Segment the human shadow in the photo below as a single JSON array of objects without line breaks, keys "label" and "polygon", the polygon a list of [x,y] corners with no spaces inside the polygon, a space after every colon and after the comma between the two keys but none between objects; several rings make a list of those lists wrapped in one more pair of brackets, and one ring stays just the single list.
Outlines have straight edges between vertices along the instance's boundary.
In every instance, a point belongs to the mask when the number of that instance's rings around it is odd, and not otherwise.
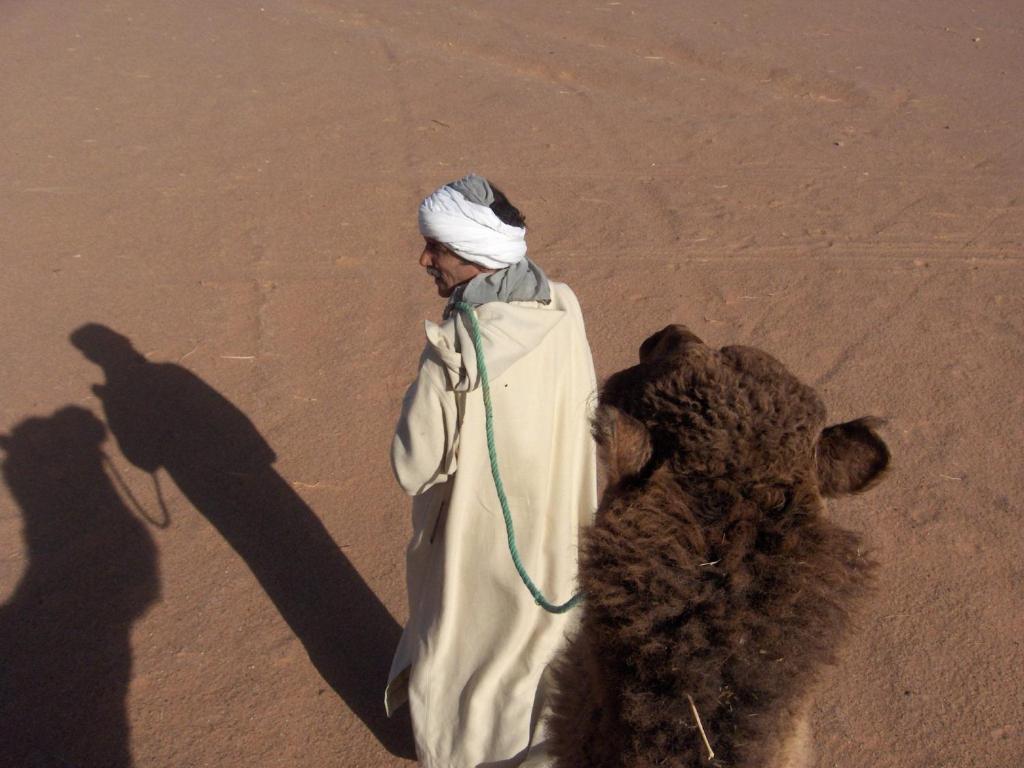
[{"label": "human shadow", "polygon": [[67,406],[50,416],[25,419],[0,439],[3,455],[3,476],[22,513],[27,567],[10,600],[0,607],[0,766],[97,766],[125,768],[132,766],[126,701],[132,668],[130,634],[133,625],[160,596],[156,546],[146,526],[124,505],[104,470],[101,446],[107,431],[89,410]]},{"label": "human shadow", "polygon": [[134,349],[129,339],[104,326],[88,323],[72,333],[71,342],[104,371],[106,383],[92,388],[102,402],[109,427],[125,457],[137,467],[151,473],[163,467],[192,505],[211,523],[242,558],[302,644],[318,672],[391,754],[410,759],[415,757],[408,714],[388,720],[383,709],[383,685],[402,629],[329,535],[319,518],[273,467],[277,455],[243,412],[195,374],[174,363],[150,363]]}]

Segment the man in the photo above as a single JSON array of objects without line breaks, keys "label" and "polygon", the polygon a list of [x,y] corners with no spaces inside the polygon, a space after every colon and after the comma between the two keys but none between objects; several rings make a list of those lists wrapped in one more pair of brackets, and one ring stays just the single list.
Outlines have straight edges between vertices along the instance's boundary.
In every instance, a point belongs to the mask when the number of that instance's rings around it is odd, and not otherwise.
[{"label": "man", "polygon": [[523,566],[551,603],[566,602],[575,591],[578,529],[589,523],[596,505],[595,454],[588,421],[596,383],[579,304],[568,286],[551,282],[526,255],[525,219],[500,191],[482,177],[471,175],[435,190],[419,207],[419,222],[426,244],[418,262],[434,280],[440,297],[449,299],[442,324],[426,323],[427,340],[416,379],[407,392],[391,450],[396,479],[413,499],[413,535],[406,558],[410,618],[396,653],[385,698],[389,714],[408,699],[419,759],[426,768],[472,768],[546,765],[542,723],[546,701],[544,672],[572,628],[573,612],[553,615],[537,605],[515,569],[491,472],[480,376],[470,326],[454,304],[460,301],[475,306],[492,396],[496,452]]}]

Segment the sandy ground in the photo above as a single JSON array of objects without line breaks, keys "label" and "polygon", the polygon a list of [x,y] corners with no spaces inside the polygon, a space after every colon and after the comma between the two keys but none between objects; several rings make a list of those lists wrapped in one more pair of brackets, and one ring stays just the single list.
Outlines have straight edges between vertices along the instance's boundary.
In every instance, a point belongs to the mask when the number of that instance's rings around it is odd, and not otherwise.
[{"label": "sandy ground", "polygon": [[871,495],[833,504],[829,513],[862,533],[883,565],[871,612],[825,679],[813,715],[818,767],[1013,768],[1024,763],[1024,548],[1021,459],[1024,356],[1024,56],[1024,13],[1014,0],[813,2],[497,3],[301,0],[199,2],[11,0],[0,5],[0,426],[5,483],[0,488],[0,763],[42,766],[404,766],[408,723],[382,721],[382,679],[405,612],[403,551],[408,531],[407,502],[391,480],[386,451],[398,405],[422,344],[421,322],[441,307],[419,267],[415,206],[435,186],[473,169],[496,180],[529,217],[533,258],[578,292],[600,376],[629,364],[645,335],[671,321],[685,322],[712,344],[749,343],[771,351],[822,392],[836,421],[869,413],[884,416],[897,470]]}]

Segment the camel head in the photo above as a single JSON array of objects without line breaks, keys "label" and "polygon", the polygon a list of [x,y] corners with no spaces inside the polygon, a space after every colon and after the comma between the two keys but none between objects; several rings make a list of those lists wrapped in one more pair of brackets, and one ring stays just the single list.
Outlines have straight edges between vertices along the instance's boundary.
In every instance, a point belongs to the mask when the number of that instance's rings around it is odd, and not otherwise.
[{"label": "camel head", "polygon": [[890,452],[875,430],[881,421],[868,417],[826,427],[826,408],[816,392],[793,376],[779,361],[761,350],[744,346],[710,347],[683,325],[670,325],[645,340],[639,349],[639,363],[610,377],[604,384],[594,421],[594,433],[608,476],[609,485],[641,483],[657,472],[670,472],[681,484],[767,489],[786,494],[798,486],[829,496],[862,491],[874,484],[888,468]]}]

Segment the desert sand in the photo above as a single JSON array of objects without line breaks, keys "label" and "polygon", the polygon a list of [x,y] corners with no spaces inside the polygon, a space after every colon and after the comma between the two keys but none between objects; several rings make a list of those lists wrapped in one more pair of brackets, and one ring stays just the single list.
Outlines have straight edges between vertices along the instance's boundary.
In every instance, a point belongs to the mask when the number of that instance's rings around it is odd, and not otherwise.
[{"label": "desert sand", "polygon": [[405,614],[404,558],[409,504],[392,480],[386,452],[403,390],[415,371],[424,318],[437,318],[442,304],[419,266],[415,206],[433,187],[473,170],[494,179],[529,218],[531,256],[581,298],[599,377],[632,363],[641,340],[668,322],[684,322],[711,344],[745,343],[769,350],[822,393],[834,422],[868,414],[883,416],[896,467],[870,495],[831,503],[829,514],[860,533],[880,564],[878,590],[838,664],[823,677],[813,718],[817,768],[1015,768],[1024,763],[1024,475],[1020,470],[1024,432],[1024,12],[1014,0],[862,2],[469,3],[329,0],[72,2],[15,0],[0,5],[0,361],[0,461],[0,763],[49,767],[412,766],[407,720],[383,720],[383,678]]}]

